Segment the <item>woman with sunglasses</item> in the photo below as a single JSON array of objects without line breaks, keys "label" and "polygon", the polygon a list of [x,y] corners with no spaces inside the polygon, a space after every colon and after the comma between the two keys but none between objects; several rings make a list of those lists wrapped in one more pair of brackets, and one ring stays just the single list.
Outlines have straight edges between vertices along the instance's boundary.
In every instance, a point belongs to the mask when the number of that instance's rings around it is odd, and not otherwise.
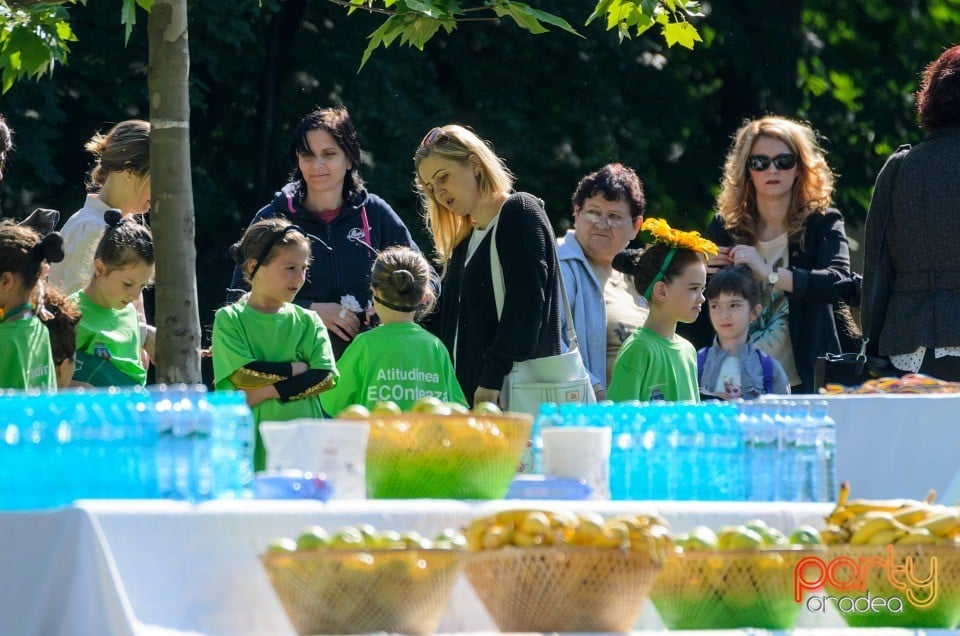
[{"label": "woman with sunglasses", "polygon": [[704,234],[720,246],[720,253],[708,262],[709,271],[732,265],[746,265],[764,285],[761,317],[750,326],[750,341],[782,363],[795,393],[812,392],[815,360],[827,352],[840,353],[840,344],[833,309],[851,279],[848,244],[842,214],[831,206],[835,178],[810,126],[784,117],[768,116],[745,123],[737,132],[725,162],[715,217]]},{"label": "woman with sunglasses", "polygon": [[[557,265],[555,237],[541,201],[528,193],[513,193],[513,175],[489,146],[472,131],[457,125],[449,125],[429,131],[414,154],[415,182],[443,272],[443,290],[430,327],[451,353],[458,380],[471,406],[483,402],[497,403],[503,382],[515,362],[560,354],[561,344],[560,273]],[[494,288],[491,251],[493,235],[504,282],[502,309],[498,311]]]},{"label": "woman with sunglasses", "polygon": [[572,196],[573,228],[558,240],[558,257],[582,357],[590,376],[597,400],[604,399],[616,357],[624,341],[646,322],[648,310],[646,301],[633,285],[633,278],[613,269],[613,258],[636,237],[643,220],[645,200],[641,181],[633,170],[615,162],[583,177]]},{"label": "woman with sunglasses", "polygon": [[[282,218],[301,227],[312,240],[312,255],[306,282],[297,294],[294,303],[317,313],[330,333],[334,354],[338,358],[357,334],[371,327],[373,312],[370,289],[370,272],[378,250],[395,245],[408,246],[419,251],[403,221],[385,200],[367,191],[360,173],[361,149],[353,122],[345,107],[317,109],[304,117],[295,129],[289,153],[293,169],[290,181],[276,194],[271,202],[258,211],[250,224],[269,218]],[[231,302],[239,298],[246,286],[240,267],[234,271],[228,298]]]}]

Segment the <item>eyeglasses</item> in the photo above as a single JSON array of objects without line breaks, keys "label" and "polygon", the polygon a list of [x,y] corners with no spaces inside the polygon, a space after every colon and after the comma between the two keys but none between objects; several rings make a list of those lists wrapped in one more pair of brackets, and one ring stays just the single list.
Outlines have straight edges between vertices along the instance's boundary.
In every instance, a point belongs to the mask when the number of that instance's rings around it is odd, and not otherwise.
[{"label": "eyeglasses", "polygon": [[605,225],[609,228],[614,229],[625,227],[632,223],[633,219],[620,216],[613,216],[603,215],[594,211],[585,211],[579,213],[584,220],[598,226]]},{"label": "eyeglasses", "polygon": [[748,168],[753,171],[760,172],[767,170],[771,163],[780,171],[789,170],[795,167],[797,162],[797,155],[790,153],[784,153],[772,157],[765,155],[752,155],[748,157],[747,162]]},{"label": "eyeglasses", "polygon": [[440,127],[435,127],[427,133],[423,139],[420,144],[421,147],[429,146],[435,142],[445,134]]}]

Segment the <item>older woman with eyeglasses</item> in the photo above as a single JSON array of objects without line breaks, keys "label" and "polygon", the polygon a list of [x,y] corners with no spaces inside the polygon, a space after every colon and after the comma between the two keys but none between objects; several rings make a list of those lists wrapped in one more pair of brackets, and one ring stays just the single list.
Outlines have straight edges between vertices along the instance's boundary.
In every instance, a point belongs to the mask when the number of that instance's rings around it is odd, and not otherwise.
[{"label": "older woman with eyeglasses", "polygon": [[597,399],[604,399],[616,357],[622,344],[636,329],[644,324],[648,311],[646,301],[634,286],[632,278],[612,269],[613,258],[635,238],[643,221],[645,199],[641,181],[633,170],[618,163],[612,163],[583,177],[572,196],[574,227],[558,240],[558,256],[582,357],[591,379]]},{"label": "older woman with eyeglasses", "polygon": [[[485,141],[472,131],[457,125],[448,125],[430,130],[414,153],[415,182],[443,272],[443,288],[430,327],[451,353],[458,380],[469,403],[498,402],[503,382],[515,362],[558,355],[561,349],[560,321],[561,312],[560,275],[556,256],[555,237],[540,199],[527,193],[513,192],[513,175]],[[502,307],[499,311],[495,296],[491,254],[494,245],[502,274],[503,288]]]},{"label": "older woman with eyeglasses", "polygon": [[708,271],[732,265],[746,265],[764,285],[761,317],[750,326],[750,341],[780,362],[787,374],[794,393],[812,392],[816,357],[841,350],[832,306],[840,300],[851,279],[848,244],[842,214],[831,206],[835,179],[811,126],[784,117],[768,116],[745,123],[735,134],[734,143],[726,158],[715,217],[704,234],[720,246],[720,253],[708,262]]}]

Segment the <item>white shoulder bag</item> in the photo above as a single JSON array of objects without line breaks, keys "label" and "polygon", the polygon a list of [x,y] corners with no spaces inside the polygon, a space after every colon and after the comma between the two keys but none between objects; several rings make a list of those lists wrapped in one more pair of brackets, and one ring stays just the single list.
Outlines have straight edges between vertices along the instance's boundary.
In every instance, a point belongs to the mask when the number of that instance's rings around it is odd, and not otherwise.
[{"label": "white shoulder bag", "polygon": [[[536,416],[539,412],[541,403],[547,402],[560,403],[596,403],[591,380],[580,355],[577,338],[564,284],[561,279],[560,286],[566,319],[566,336],[570,345],[567,352],[557,355],[517,362],[504,380],[500,400],[508,411],[523,412]],[[498,216],[493,223],[490,247],[491,274],[498,318],[502,316],[505,293],[505,284],[496,242]],[[561,277],[559,263],[555,260],[556,270]]]}]

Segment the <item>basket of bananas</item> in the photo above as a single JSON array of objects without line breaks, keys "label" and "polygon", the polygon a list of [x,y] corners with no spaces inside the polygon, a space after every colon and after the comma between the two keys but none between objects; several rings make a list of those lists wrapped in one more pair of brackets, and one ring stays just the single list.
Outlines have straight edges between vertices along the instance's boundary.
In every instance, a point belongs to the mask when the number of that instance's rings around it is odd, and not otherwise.
[{"label": "basket of bananas", "polygon": [[473,553],[464,566],[467,578],[500,630],[504,632],[626,632],[632,629],[663,560],[672,547],[669,529],[664,520],[656,516],[624,515],[605,520],[597,514],[578,514],[541,510],[509,510],[474,520],[465,533]]},{"label": "basket of bananas", "polygon": [[849,499],[850,487],[846,481],[841,487],[836,506],[826,519],[828,524],[822,535],[830,545],[830,562],[821,574],[826,591],[848,625],[855,627],[955,628],[960,624],[960,510],[954,506],[936,505],[934,491],[924,500],[902,499],[883,500]]},{"label": "basket of bananas", "polygon": [[305,529],[296,539],[284,538],[272,540],[261,560],[273,587],[292,625],[301,636],[313,634],[358,634],[378,632],[417,634],[429,634],[436,631],[466,552],[463,536],[448,529],[431,542],[414,532],[377,531],[364,525],[343,528],[331,535],[318,526]]},{"label": "basket of bananas", "polygon": [[503,413],[493,404],[478,404],[471,412],[456,404],[445,404],[434,398],[423,398],[414,404],[410,413],[401,413],[396,405],[386,404],[365,414],[355,407],[348,413],[340,413],[339,418],[363,418],[370,422],[365,471],[367,495],[371,498],[499,499],[505,496],[520,464],[522,454],[530,438],[533,417],[525,414]]},{"label": "basket of bananas", "polygon": [[729,629],[749,627],[780,630],[791,629],[802,607],[794,597],[794,572],[805,558],[817,554],[826,554],[817,530],[803,525],[788,536],[759,519],[737,526],[725,526],[715,531],[700,525],[690,532],[675,535],[677,549],[666,562],[651,592],[651,599],[665,625],[671,629]]}]

